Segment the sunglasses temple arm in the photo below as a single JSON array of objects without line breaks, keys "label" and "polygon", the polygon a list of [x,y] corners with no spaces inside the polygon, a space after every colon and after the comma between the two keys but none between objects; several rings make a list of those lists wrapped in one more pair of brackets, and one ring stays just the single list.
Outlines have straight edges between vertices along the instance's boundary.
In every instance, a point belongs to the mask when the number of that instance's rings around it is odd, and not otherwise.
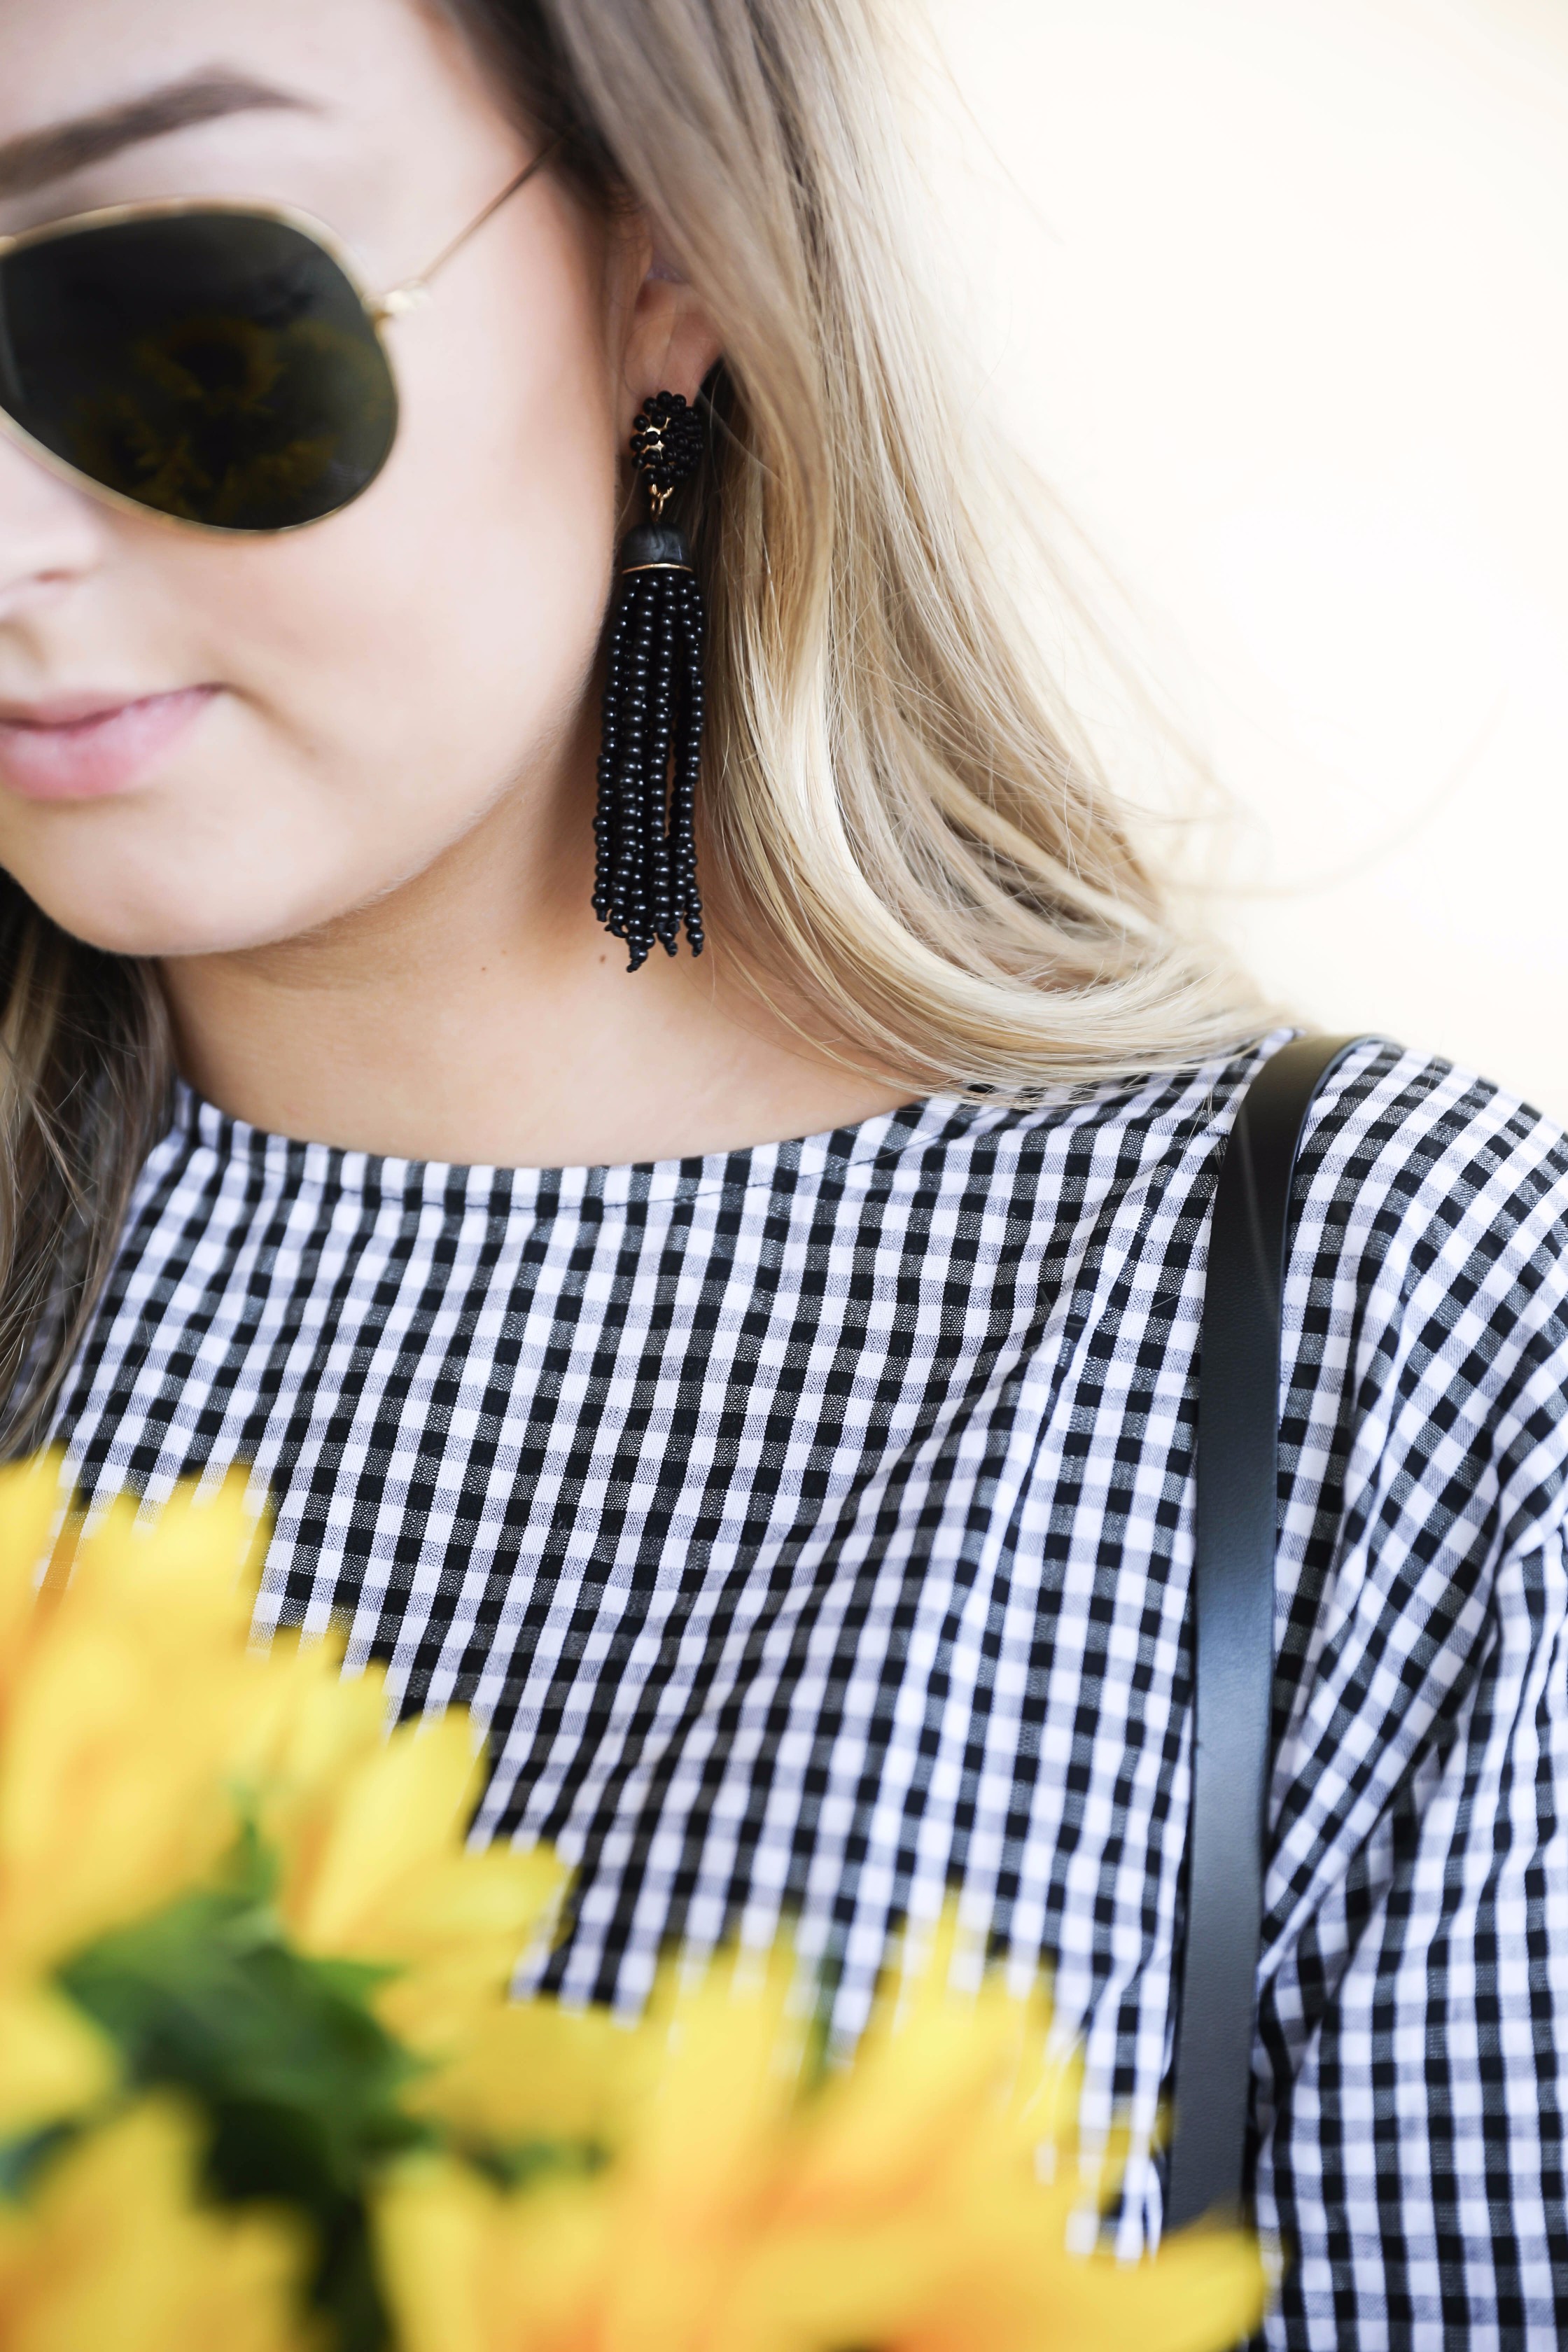
[{"label": "sunglasses temple arm", "polygon": [[18,407],[22,399],[21,381],[12,343],[4,286],[0,283],[0,406],[9,415]]},{"label": "sunglasses temple arm", "polygon": [[423,270],[388,291],[372,306],[377,319],[395,318],[417,306],[438,272],[500,208],[551,161],[564,142],[564,134],[554,139],[453,238]]}]

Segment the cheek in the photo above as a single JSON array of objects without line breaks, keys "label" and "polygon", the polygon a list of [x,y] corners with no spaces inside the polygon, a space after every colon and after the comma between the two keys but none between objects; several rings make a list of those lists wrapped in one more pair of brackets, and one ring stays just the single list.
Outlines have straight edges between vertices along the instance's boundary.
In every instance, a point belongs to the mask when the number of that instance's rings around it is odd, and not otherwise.
[{"label": "cheek", "polygon": [[466,294],[447,317],[439,299],[397,325],[394,354],[405,403],[398,440],[384,476],[351,510],[295,536],[245,545],[156,539],[161,640],[182,647],[175,684],[211,679],[227,688],[188,749],[138,793],[22,829],[7,864],[60,921],[103,945],[134,952],[212,951],[285,938],[347,911],[424,867],[510,789],[544,794],[562,786],[552,755],[572,730],[587,687],[602,625],[616,521],[616,423],[609,376],[584,304],[526,302],[488,311]]},{"label": "cheek", "polygon": [[584,333],[526,333],[521,321],[449,334],[438,303],[403,324],[396,356],[404,395],[404,422],[386,473],[357,507],[321,530],[266,549],[269,574],[250,597],[255,712],[285,753],[293,741],[315,773],[329,762],[336,787],[384,830],[395,817],[438,845],[568,726],[584,690],[602,625],[616,524],[615,425],[604,371]]},{"label": "cheek", "polygon": [[555,732],[583,691],[602,625],[616,525],[615,425],[604,370],[584,332],[527,331],[524,315],[460,333],[436,304],[400,325],[397,352],[405,418],[388,470],[359,506],[323,531],[318,552],[306,535],[268,551],[279,559],[265,691],[270,713],[283,729],[300,721],[314,742],[340,731],[350,765],[355,742],[381,768],[405,751],[429,794],[432,758],[441,769],[440,794],[487,793]]}]

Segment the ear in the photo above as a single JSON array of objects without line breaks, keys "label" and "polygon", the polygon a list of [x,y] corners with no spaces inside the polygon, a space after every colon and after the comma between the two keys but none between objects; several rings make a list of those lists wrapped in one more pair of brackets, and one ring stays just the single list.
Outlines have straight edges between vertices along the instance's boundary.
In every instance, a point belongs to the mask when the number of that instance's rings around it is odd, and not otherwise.
[{"label": "ear", "polygon": [[658,254],[647,229],[634,242],[641,274],[631,298],[623,359],[623,436],[627,435],[645,399],[662,389],[679,393],[691,403],[721,352],[720,338],[693,289]]}]

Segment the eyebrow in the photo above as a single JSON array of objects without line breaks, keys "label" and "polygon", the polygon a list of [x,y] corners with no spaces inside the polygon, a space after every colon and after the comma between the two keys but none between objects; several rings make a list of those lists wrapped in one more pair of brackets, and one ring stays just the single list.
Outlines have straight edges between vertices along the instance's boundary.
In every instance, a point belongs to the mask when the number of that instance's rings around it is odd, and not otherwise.
[{"label": "eyebrow", "polygon": [[0,197],[26,194],[111,157],[125,149],[184,129],[247,110],[318,110],[310,101],[238,73],[206,70],[162,87],[136,99],[0,143]]}]

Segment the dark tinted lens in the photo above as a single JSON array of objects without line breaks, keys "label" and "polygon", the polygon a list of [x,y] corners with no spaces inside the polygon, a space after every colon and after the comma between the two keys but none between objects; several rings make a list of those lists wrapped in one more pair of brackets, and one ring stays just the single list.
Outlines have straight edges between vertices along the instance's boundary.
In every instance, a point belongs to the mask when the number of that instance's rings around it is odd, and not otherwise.
[{"label": "dark tinted lens", "polygon": [[206,212],[93,226],[20,248],[0,261],[0,404],[29,436],[95,481],[160,512],[237,530],[271,530],[311,520],[347,506],[384,464],[396,427],[396,395],[385,357],[354,289],[330,255],[301,231],[259,215]]}]

